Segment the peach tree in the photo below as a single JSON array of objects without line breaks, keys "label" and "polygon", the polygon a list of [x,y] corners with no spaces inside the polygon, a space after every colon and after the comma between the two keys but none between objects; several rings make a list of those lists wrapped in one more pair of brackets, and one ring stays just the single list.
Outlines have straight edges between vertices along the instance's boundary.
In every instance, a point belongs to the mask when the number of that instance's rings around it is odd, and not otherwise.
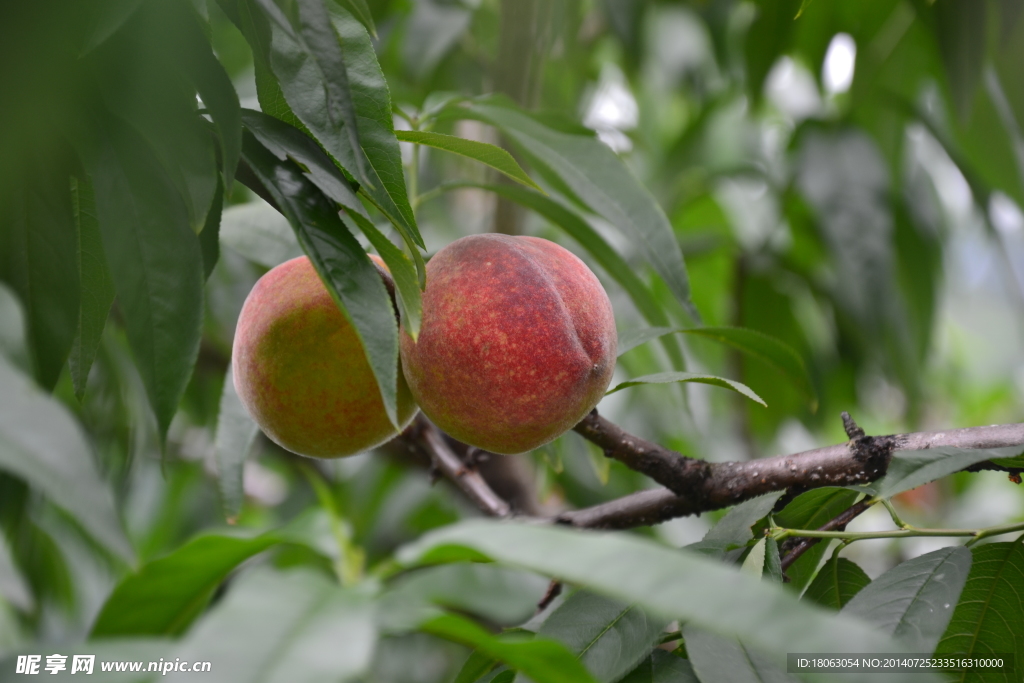
[{"label": "peach tree", "polygon": [[[217,681],[693,682],[777,680],[1017,680],[1024,664],[1024,505],[1019,504],[1024,438],[1015,355],[994,341],[1015,339],[1024,279],[1023,7],[1017,0],[673,2],[541,0],[48,0],[0,6],[0,523],[0,681],[21,679],[28,656],[95,654],[97,662],[143,662],[135,681],[162,679],[147,664],[210,662]],[[938,657],[928,672],[795,670],[796,656]],[[973,315],[981,341],[961,342],[948,329],[957,310]],[[971,373],[985,361],[998,368],[985,382]]]}]

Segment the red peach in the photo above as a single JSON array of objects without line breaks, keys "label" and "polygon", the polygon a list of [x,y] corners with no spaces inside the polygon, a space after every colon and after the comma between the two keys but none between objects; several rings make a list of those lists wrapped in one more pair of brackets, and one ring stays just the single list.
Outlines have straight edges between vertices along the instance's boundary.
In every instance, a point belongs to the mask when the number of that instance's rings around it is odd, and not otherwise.
[{"label": "red peach", "polygon": [[[339,310],[308,258],[303,255],[273,268],[258,281],[246,299],[239,318],[233,344],[232,363],[234,383],[243,405],[268,437],[290,451],[311,457],[332,458],[355,454],[384,443],[396,435],[395,429],[388,419],[378,387],[361,342],[350,323]],[[404,427],[418,411],[400,371],[398,383],[398,417]],[[382,277],[389,286],[391,279],[378,257],[373,258]]]},{"label": "red peach", "polygon": [[598,279],[579,258],[553,242],[532,237],[491,234],[465,237],[448,245],[429,260],[420,334],[415,342],[403,331],[401,338],[401,357],[409,387],[424,413],[448,434],[471,445],[493,452],[508,454],[527,451],[547,443],[574,426],[600,401],[610,382],[615,365],[617,338],[612,306]]}]

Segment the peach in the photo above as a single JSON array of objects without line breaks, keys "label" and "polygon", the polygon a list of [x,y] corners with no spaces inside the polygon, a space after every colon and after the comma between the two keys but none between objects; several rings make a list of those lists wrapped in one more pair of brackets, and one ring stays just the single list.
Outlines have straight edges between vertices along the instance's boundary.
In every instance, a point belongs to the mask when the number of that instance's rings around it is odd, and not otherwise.
[{"label": "peach", "polygon": [[416,342],[404,330],[401,336],[402,365],[411,391],[424,413],[442,429],[463,442],[489,451],[506,454],[524,452],[547,443],[577,424],[600,401],[611,379],[616,359],[617,336],[611,304],[599,280],[578,257],[553,242],[533,237],[488,234],[460,238],[437,253],[428,263],[421,330]]},{"label": "peach", "polygon": [[[237,324],[232,353],[233,377],[237,393],[247,410],[268,437],[290,451],[311,457],[332,458],[351,455],[380,445],[396,435],[395,427],[388,420],[381,395],[361,342],[350,323],[339,310],[307,257],[301,256],[274,267],[258,281],[246,299]],[[405,427],[418,411],[400,371],[398,385],[398,416]],[[392,290],[391,278],[377,257],[373,257],[382,277]]]}]

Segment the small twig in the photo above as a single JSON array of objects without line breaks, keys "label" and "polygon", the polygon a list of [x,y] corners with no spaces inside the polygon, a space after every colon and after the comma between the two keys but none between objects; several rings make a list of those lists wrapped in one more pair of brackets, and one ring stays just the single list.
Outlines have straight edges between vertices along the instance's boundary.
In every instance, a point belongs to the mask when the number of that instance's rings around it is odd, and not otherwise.
[{"label": "small twig", "polygon": [[510,505],[495,493],[475,468],[467,466],[459,456],[449,447],[441,431],[420,413],[402,435],[403,439],[422,449],[431,458],[431,466],[439,471],[457,487],[486,514],[496,517],[508,517],[511,513]]},{"label": "small twig", "polygon": [[[841,530],[845,530],[846,526],[854,519],[870,507],[868,501],[862,501],[852,506],[819,528],[822,532]],[[804,538],[790,548],[781,561],[781,566],[784,573],[801,555],[820,542],[821,538]]]},{"label": "small twig", "polygon": [[541,599],[537,604],[536,614],[538,614],[548,607],[561,593],[563,588],[563,584],[555,578],[550,583],[545,593]]},{"label": "small twig", "polygon": [[866,436],[864,429],[860,428],[847,411],[842,411],[841,416],[846,434],[852,441]]}]

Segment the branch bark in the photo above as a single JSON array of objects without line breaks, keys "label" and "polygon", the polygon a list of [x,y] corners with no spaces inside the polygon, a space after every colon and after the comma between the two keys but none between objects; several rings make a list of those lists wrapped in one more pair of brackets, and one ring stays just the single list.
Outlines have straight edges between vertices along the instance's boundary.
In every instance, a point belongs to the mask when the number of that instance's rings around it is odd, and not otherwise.
[{"label": "branch bark", "polygon": [[474,466],[463,461],[446,442],[445,435],[423,415],[419,414],[408,428],[399,437],[412,448],[419,450],[430,459],[432,467],[442,474],[463,492],[481,511],[490,516],[502,518],[510,516],[511,510],[509,504],[494,492]]},{"label": "branch bark", "polygon": [[1011,424],[884,436],[858,436],[849,442],[789,455],[743,462],[713,463],[692,459],[653,443],[628,434],[593,411],[576,427],[576,431],[602,448],[606,455],[650,476],[667,488],[643,491],[592,507],[563,513],[554,519],[558,523],[587,528],[628,528],[659,523],[673,518],[727,507],[765,493],[797,487],[803,489],[868,483],[884,475],[893,452],[926,449],[942,446],[975,449],[991,448],[1024,444],[1024,424]]}]

